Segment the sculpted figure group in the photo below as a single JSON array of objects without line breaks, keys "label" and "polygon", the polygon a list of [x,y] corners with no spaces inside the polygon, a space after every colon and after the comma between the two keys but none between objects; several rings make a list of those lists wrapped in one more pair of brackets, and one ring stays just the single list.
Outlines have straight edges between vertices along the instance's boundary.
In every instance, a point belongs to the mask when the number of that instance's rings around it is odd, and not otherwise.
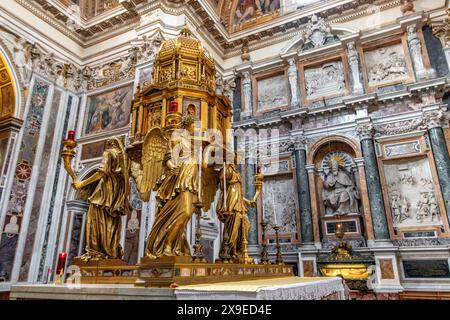
[{"label": "sculpted figure group", "polygon": [[121,216],[129,213],[130,177],[134,178],[142,200],[149,201],[151,191],[156,191],[157,205],[154,224],[147,239],[145,254],[150,260],[166,256],[191,256],[190,246],[186,236],[186,227],[193,215],[196,203],[201,202],[205,212],[209,210],[219,188],[221,189],[217,210],[218,217],[224,224],[224,246],[230,248],[231,259],[236,262],[249,263],[247,244],[247,238],[250,224],[247,216],[248,208],[254,206],[261,188],[257,188],[257,192],[251,201],[243,197],[241,176],[235,163],[221,164],[212,161],[210,155],[223,147],[209,144],[201,153],[207,155],[199,162],[194,140],[194,116],[188,114],[183,117],[178,129],[172,130],[162,129],[158,126],[150,130],[140,144],[131,144],[126,151],[120,139],[114,138],[108,140],[101,165],[95,174],[82,181],[73,181],[74,189],[80,189],[97,182],[95,190],[89,198],[90,207],[87,214],[86,237],[86,252],[80,259],[86,261],[93,259],[122,259],[123,252],[120,246]]}]

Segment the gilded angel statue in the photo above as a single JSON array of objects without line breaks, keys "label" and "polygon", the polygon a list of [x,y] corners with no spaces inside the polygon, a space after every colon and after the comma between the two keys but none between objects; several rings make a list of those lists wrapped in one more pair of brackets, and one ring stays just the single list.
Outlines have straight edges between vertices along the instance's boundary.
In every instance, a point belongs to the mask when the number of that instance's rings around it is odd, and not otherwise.
[{"label": "gilded angel statue", "polygon": [[148,201],[151,190],[156,191],[157,206],[154,223],[146,243],[145,256],[152,259],[168,256],[191,256],[189,243],[186,237],[186,227],[195,210],[195,203],[199,201],[198,192],[202,190],[202,200],[204,211],[208,210],[217,190],[218,182],[215,173],[207,174],[212,168],[205,166],[202,182],[203,187],[199,187],[199,167],[196,154],[194,154],[194,117],[186,115],[181,122],[180,128],[173,131],[170,138],[166,137],[166,132],[158,127],[153,128],[146,136],[143,141],[141,159],[134,158],[132,166],[132,175],[137,183],[140,194],[144,201]]},{"label": "gilded angel statue", "polygon": [[221,191],[217,207],[217,214],[220,221],[224,223],[224,227],[223,242],[221,248],[220,256],[223,257],[229,255],[233,261],[240,263],[252,263],[253,261],[248,255],[248,236],[250,228],[250,222],[248,216],[249,209],[256,206],[256,201],[262,189],[262,175],[257,173],[255,182],[256,192],[252,199],[245,199],[242,184],[242,179],[241,175],[237,169],[237,154],[234,157],[234,163],[226,164],[220,172],[220,187]]},{"label": "gilded angel statue", "polygon": [[127,215],[130,211],[129,196],[130,195],[129,174],[129,161],[122,143],[116,136],[107,140],[100,167],[93,175],[82,181],[73,181],[73,187],[78,190],[94,183],[98,183],[95,189],[88,199],[89,203],[89,208],[87,213],[86,228],[86,245],[85,254],[78,258],[83,261],[102,259],[121,259],[123,255],[123,251],[120,245],[121,225],[121,215]]}]

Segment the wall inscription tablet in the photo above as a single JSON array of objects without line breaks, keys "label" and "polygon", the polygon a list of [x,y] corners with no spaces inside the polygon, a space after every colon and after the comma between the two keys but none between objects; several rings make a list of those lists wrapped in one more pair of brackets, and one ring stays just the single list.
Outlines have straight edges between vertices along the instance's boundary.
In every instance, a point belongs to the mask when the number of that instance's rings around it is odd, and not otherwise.
[{"label": "wall inscription tablet", "polygon": [[441,259],[443,260],[403,260],[403,266],[405,278],[450,278],[450,272],[448,260]]}]

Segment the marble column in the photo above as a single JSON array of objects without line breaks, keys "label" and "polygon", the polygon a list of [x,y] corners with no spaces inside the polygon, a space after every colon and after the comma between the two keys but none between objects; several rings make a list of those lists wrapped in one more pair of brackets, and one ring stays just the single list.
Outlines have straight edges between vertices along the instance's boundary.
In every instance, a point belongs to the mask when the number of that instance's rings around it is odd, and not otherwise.
[{"label": "marble column", "polygon": [[[256,171],[256,157],[252,155],[247,155],[245,162],[245,198],[250,199],[254,197],[255,191],[255,187],[254,182]],[[249,245],[258,245],[258,220],[256,208],[250,208],[248,212],[248,216],[250,223],[250,229],[248,239]]]},{"label": "marble column", "polygon": [[424,123],[427,125],[430,142],[433,153],[435,163],[440,186],[449,222],[450,222],[450,158],[445,139],[444,132],[442,128],[442,121],[444,118],[444,111],[438,110],[424,113],[423,118]]},{"label": "marble column", "polygon": [[374,236],[375,240],[388,240],[390,239],[382,191],[381,184],[373,138],[372,137],[373,127],[371,123],[362,123],[357,126],[356,130],[359,136],[363,155],[367,189],[371,211],[372,221],[374,232]]},{"label": "marble column", "polygon": [[300,210],[301,239],[302,243],[314,243],[314,234],[312,216],[308,174],[306,168],[306,138],[303,136],[293,137],[292,141],[294,149],[294,153],[296,165],[296,174],[297,188],[298,202]]},{"label": "marble column", "polygon": [[319,212],[317,194],[315,183],[315,168],[314,164],[310,164],[305,167],[308,173],[308,177],[310,192],[311,207],[314,238],[314,243],[319,249],[321,245],[319,225]]}]

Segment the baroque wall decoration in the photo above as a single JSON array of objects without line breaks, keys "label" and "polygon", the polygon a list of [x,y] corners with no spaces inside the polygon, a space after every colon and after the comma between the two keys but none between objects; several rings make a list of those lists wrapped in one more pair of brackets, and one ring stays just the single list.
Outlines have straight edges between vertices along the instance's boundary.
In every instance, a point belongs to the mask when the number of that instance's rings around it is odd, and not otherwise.
[{"label": "baroque wall decoration", "polygon": [[95,95],[89,96],[87,100],[86,113],[84,124],[84,134],[88,135],[120,128],[129,124],[129,118],[133,89],[132,85],[123,87],[100,93]]}]

